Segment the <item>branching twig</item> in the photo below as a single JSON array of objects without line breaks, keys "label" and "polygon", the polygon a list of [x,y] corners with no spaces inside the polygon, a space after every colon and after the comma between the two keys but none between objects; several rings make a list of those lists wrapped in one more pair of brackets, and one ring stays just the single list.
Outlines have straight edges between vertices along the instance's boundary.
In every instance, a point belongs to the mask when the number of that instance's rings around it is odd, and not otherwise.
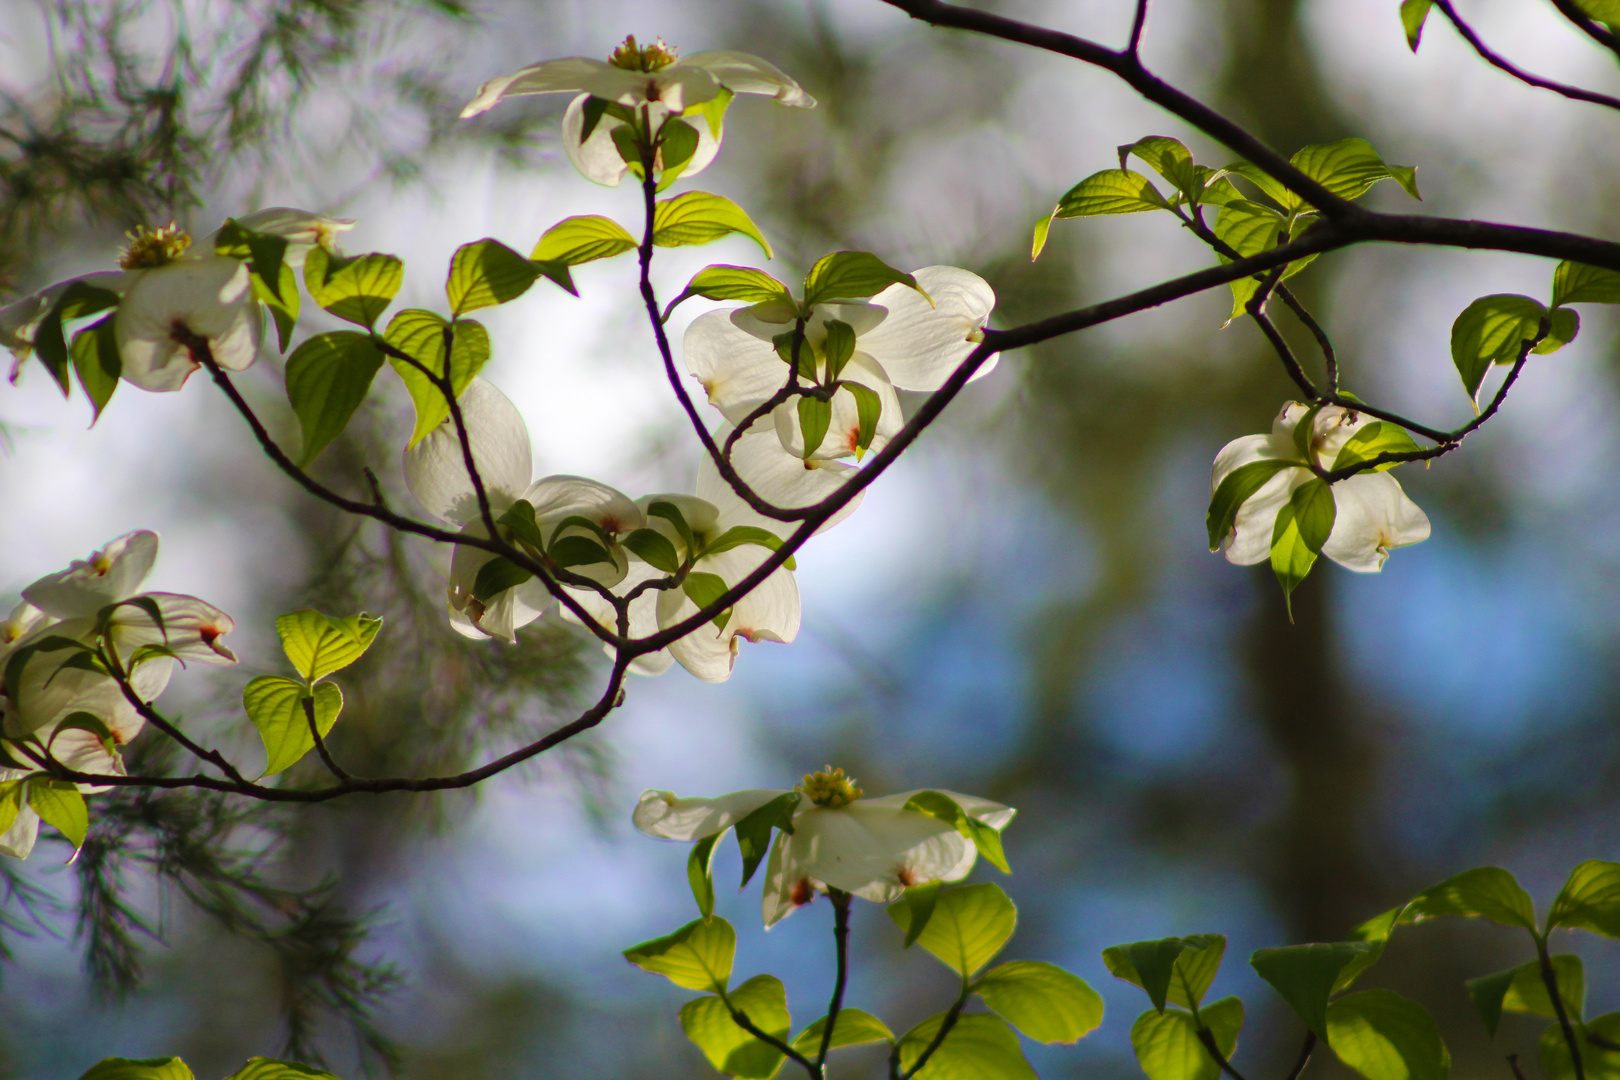
[{"label": "branching twig", "polygon": [[302,700],[303,708],[314,744],[320,757],[330,771],[338,780],[343,781],[351,779],[350,775],[337,764],[328,750],[316,719],[314,698],[306,696]]},{"label": "branching twig", "polygon": [[723,998],[732,1018],[737,1025],[759,1040],[776,1049],[786,1057],[805,1067],[811,1080],[821,1080],[821,1072],[817,1065],[812,1062],[789,1044],[759,1028],[744,1012],[731,1005],[730,1001]]},{"label": "branching twig", "polygon": [[900,1068],[900,1043],[896,1043],[890,1054],[889,1063],[891,1080],[911,1080],[927,1063],[954,1028],[970,993],[970,986],[964,976],[961,993],[945,1015],[937,1032],[910,1067],[902,1072]]},{"label": "branching twig", "polygon": [[1458,14],[1450,0],[1433,0],[1434,7],[1440,10],[1469,45],[1487,62],[1529,85],[1554,92],[1568,98],[1600,105],[1620,111],[1620,99],[1541,77],[1525,71],[1489,48],[1479,36]]}]

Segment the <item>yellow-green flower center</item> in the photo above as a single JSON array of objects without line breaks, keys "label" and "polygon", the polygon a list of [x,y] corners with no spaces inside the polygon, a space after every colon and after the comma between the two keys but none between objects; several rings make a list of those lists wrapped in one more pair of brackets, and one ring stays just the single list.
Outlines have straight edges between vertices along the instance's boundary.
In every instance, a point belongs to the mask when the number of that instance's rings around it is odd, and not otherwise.
[{"label": "yellow-green flower center", "polygon": [[629,35],[610,57],[608,62],[616,67],[630,71],[653,72],[668,66],[677,60],[677,51],[663,42],[661,38],[646,47],[638,47],[634,35]]},{"label": "yellow-green flower center", "polygon": [[837,769],[827,766],[825,770],[805,775],[798,790],[819,806],[833,808],[843,807],[861,798],[863,791],[856,785],[853,777],[846,777],[841,768]]},{"label": "yellow-green flower center", "polygon": [[141,225],[126,233],[128,241],[119,261],[120,268],[127,270],[149,269],[163,266],[180,257],[191,245],[191,236],[173,223],[153,230]]}]

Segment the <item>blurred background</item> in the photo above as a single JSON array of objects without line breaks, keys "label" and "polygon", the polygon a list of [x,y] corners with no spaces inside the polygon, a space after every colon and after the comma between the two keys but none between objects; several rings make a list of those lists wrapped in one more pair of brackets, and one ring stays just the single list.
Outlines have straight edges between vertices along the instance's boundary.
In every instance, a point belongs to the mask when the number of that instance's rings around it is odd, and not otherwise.
[{"label": "blurred background", "polygon": [[[1588,305],[1579,341],[1529,366],[1506,411],[1459,453],[1400,479],[1433,520],[1434,536],[1365,578],[1324,562],[1295,596],[1292,626],[1268,568],[1234,568],[1204,549],[1209,461],[1228,440],[1264,429],[1294,390],[1252,324],[1233,322],[1222,290],[1003,358],[869,494],[858,514],[800,554],[805,627],[795,644],[746,646],[729,684],[643,679],[601,729],[468,794],[355,799],[298,813],[244,808],[185,795],[101,795],[93,840],[75,866],[56,842],[7,874],[0,994],[0,1073],[30,1080],[73,1078],[101,1057],[180,1053],[202,1078],[229,1074],[250,1054],[320,1053],[341,1076],[388,1068],[427,1078],[713,1076],[675,1020],[686,993],[625,964],[618,952],[689,919],[685,848],[635,833],[628,811],[646,786],[693,794],[788,785],[826,762],[851,770],[870,794],[940,785],[1017,805],[1005,882],[1021,916],[1007,955],[1068,965],[1105,994],[1106,1022],[1078,1047],[1025,1047],[1043,1077],[1137,1075],[1127,1032],[1146,999],[1102,968],[1104,946],[1172,934],[1223,932],[1232,939],[1212,996],[1242,994],[1249,1016],[1236,1061],[1250,1078],[1283,1076],[1304,1032],[1244,961],[1260,946],[1333,939],[1444,876],[1480,864],[1508,866],[1544,906],[1576,861],[1617,856],[1620,549],[1614,319]],[[1097,301],[1212,262],[1167,215],[1059,222],[1039,263],[1028,261],[1030,227],[1069,186],[1148,133],[1181,136],[1212,167],[1231,155],[1077,62],[913,23],[877,0],[529,0],[525,2],[0,0],[0,299],[114,262],[123,229],[176,219],[199,235],[258,206],[293,205],[360,220],[343,244],[406,258],[404,305],[437,306],[450,252],[485,235],[524,251],[561,216],[604,212],[639,230],[637,192],[594,187],[572,172],[556,139],[564,95],[510,102],[472,123],[454,117],[482,81],[546,57],[607,55],[625,34],[767,56],[819,98],[813,112],[739,99],[718,161],[694,183],[740,201],[778,246],[773,271],[789,280],[834,248],[865,248],[904,268],[951,262],[992,281],[1003,326]],[[128,529],[157,528],[165,544],[151,587],[199,594],[236,614],[240,668],[182,673],[161,704],[250,768],[262,752],[238,705],[247,677],[280,669],[272,618],[301,605],[388,618],[373,655],[339,679],[350,700],[333,750],[362,776],[463,768],[569,719],[601,682],[600,654],[549,617],[510,647],[463,642],[442,619],[444,552],[360,526],[307,499],[257,453],[239,419],[201,378],[172,396],[121,389],[97,425],[35,366],[0,392],[0,600]],[[1356,134],[1418,174],[1427,210],[1615,235],[1615,116],[1520,85],[1482,63],[1436,15],[1413,57],[1391,0],[1154,0],[1144,54],[1159,73],[1235,115],[1283,151]],[[578,270],[579,300],[542,285],[487,317],[496,353],[485,373],[520,405],[533,434],[537,473],[584,473],[631,492],[690,488],[698,448],[660,377],[627,258]],[[1329,256],[1293,280],[1336,339],[1349,390],[1440,427],[1472,415],[1446,351],[1450,322],[1476,295],[1547,292],[1552,266],[1526,257],[1386,248]],[[1504,1051],[1533,1052],[1539,1025],[1509,1018],[1488,1042],[1460,981],[1529,959],[1526,944],[1496,926],[1440,923],[1403,931],[1365,982],[1416,996],[1438,1017],[1460,1076],[1509,1077]],[[832,972],[828,906],[816,903],[765,935],[756,885],[719,903],[741,932],[738,973],[782,976],[799,1026],[822,1013]],[[864,903],[856,908],[851,1004],[906,1026],[948,1005],[951,977]],[[1615,66],[1543,4],[1472,0],[1461,5],[1485,38],[1540,73],[1615,93]],[[411,420],[407,396],[389,374],[315,471],[340,489],[361,493],[369,464],[397,505],[414,509],[396,463]],[[1117,43],[1130,23],[1128,0],[988,4],[1008,14]],[[758,250],[739,239],[658,254],[666,297],[707,262],[757,262]],[[1613,945],[1570,937],[1588,963],[1589,1015],[1620,1008]],[[281,438],[297,438],[269,357],[238,380]],[[850,1049],[834,1075],[877,1075],[878,1057]],[[189,768],[143,740],[134,755],[147,768]],[[1369,203],[1406,210],[1406,196],[1382,184]],[[734,881],[740,861],[728,845],[716,875]],[[1322,1054],[1307,1075],[1350,1075]]]}]

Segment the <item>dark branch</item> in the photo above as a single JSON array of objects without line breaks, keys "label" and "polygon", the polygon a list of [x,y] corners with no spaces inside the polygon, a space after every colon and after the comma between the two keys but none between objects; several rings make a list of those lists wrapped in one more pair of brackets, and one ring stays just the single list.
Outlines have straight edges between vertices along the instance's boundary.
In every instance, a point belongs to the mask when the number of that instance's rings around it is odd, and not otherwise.
[{"label": "dark branch", "polygon": [[1554,92],[1568,98],[1600,105],[1608,108],[1620,110],[1620,99],[1541,77],[1525,71],[1492,50],[1458,14],[1450,0],[1433,0],[1434,6],[1441,11],[1470,46],[1487,62],[1529,85]]}]

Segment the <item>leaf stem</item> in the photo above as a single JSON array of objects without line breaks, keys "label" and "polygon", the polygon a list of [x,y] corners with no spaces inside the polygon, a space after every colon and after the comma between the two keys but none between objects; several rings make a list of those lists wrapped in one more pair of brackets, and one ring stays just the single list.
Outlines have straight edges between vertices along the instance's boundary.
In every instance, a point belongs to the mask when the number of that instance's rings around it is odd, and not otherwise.
[{"label": "leaf stem", "polygon": [[1197,1023],[1197,1037],[1207,1052],[1218,1065],[1221,1071],[1234,1080],[1246,1080],[1243,1076],[1220,1051],[1217,1044],[1213,1032],[1199,1019]]},{"label": "leaf stem", "polygon": [[314,744],[321,759],[336,778],[341,781],[351,780],[351,776],[337,764],[329,752],[316,720],[315,705],[313,694],[301,698],[303,709]]},{"label": "leaf stem", "polygon": [[1569,1018],[1551,959],[1545,935],[1532,931],[1536,946],[1541,977],[1550,999],[1563,1036],[1571,1055],[1574,1080],[1585,1080],[1585,1068],[1576,1034]]},{"label": "leaf stem", "polygon": [[849,923],[852,895],[836,888],[829,888],[829,898],[835,914],[834,931],[836,958],[836,973],[834,987],[816,1060],[817,1075],[823,1075],[835,1028],[841,1009],[847,981]]},{"label": "leaf stem", "polygon": [[819,1067],[787,1043],[761,1029],[741,1010],[732,1005],[728,997],[721,993],[721,998],[735,1023],[754,1037],[777,1050],[806,1069],[811,1080],[821,1080],[821,1071]]}]

